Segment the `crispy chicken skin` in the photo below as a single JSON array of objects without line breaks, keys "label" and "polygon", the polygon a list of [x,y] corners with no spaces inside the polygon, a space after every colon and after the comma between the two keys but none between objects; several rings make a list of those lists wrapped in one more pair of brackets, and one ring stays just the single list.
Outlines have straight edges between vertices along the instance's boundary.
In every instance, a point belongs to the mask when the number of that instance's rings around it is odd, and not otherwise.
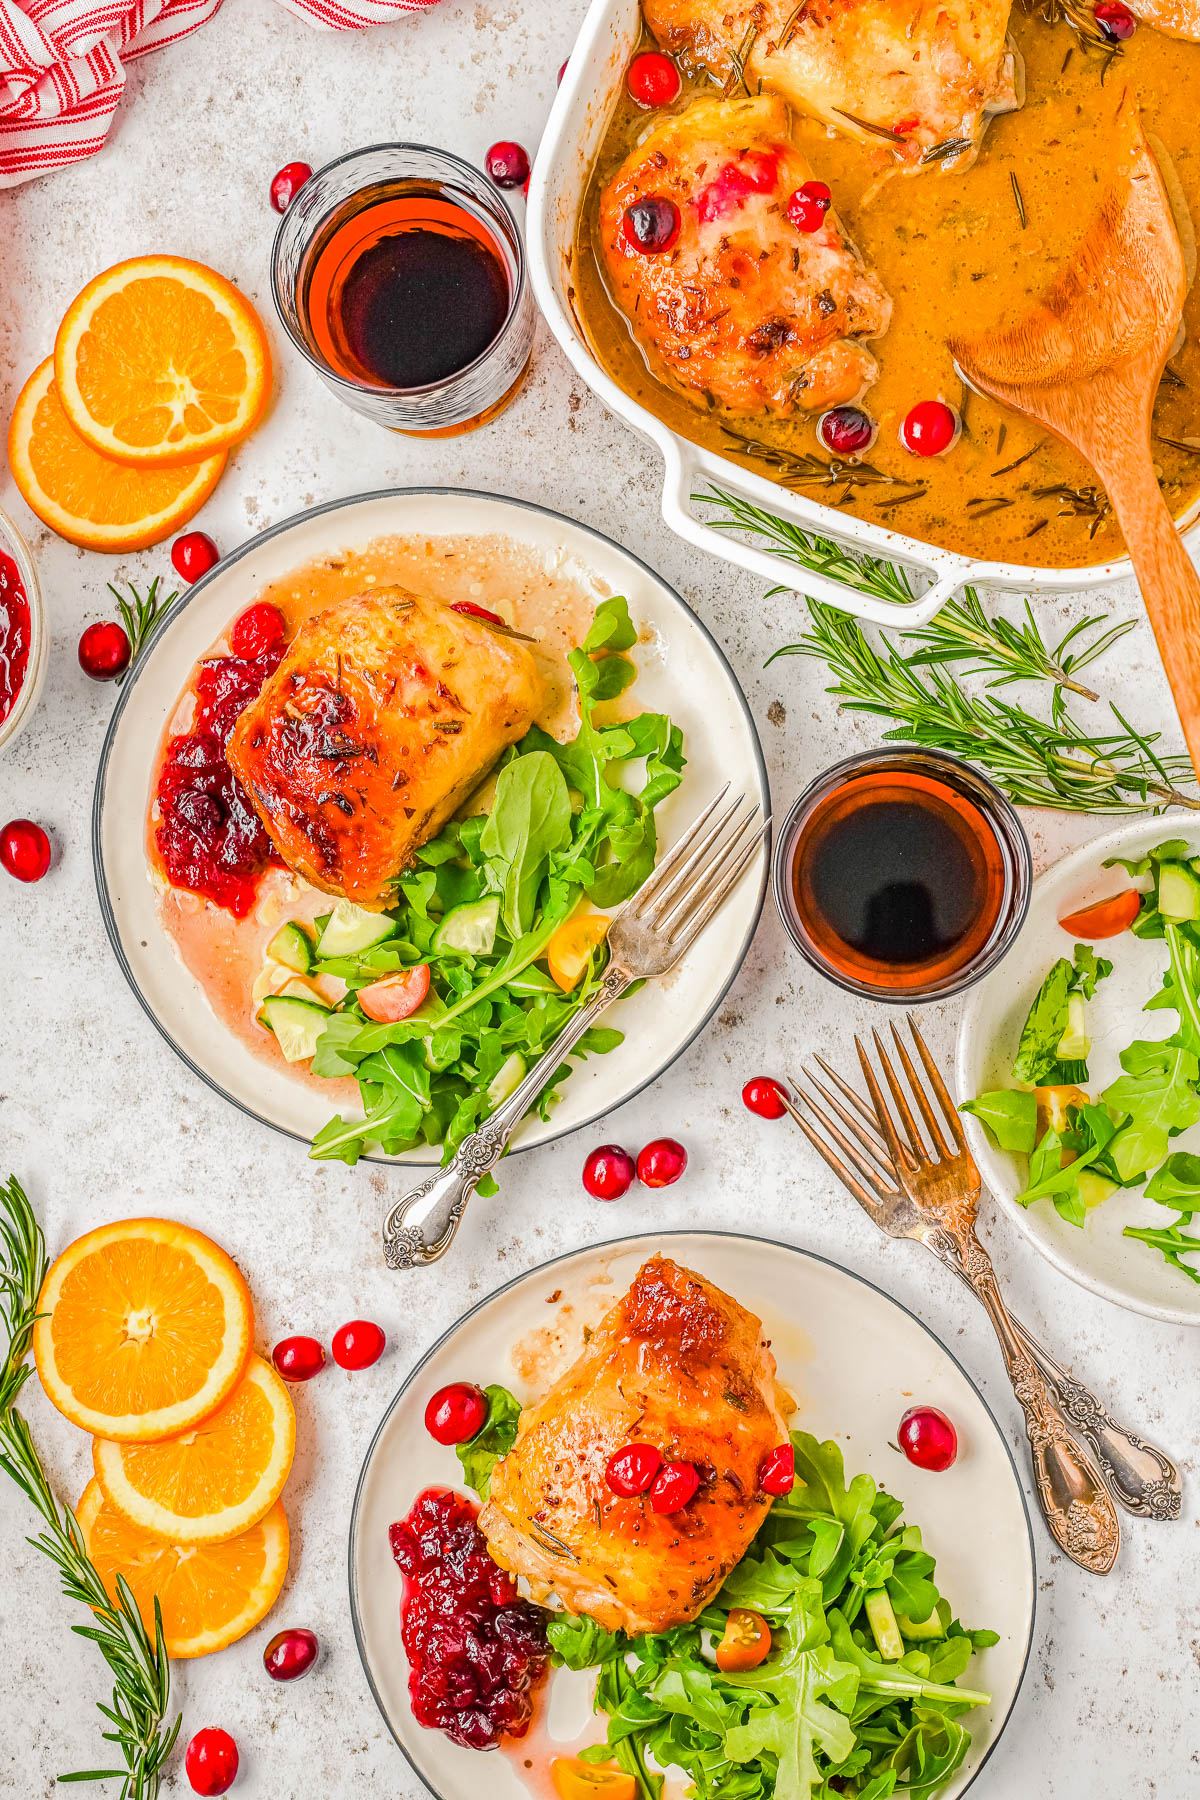
[{"label": "crispy chicken skin", "polygon": [[[855,400],[875,377],[876,363],[862,341],[886,330],[892,305],[874,274],[866,270],[845,242],[832,208],[816,233],[799,232],[786,218],[787,200],[813,173],[789,137],[788,108],[776,97],[740,100],[703,99],[662,121],[634,150],[600,196],[600,234],[611,288],[640,342],[660,357],[675,382],[738,413],[794,416]],[[628,206],[651,196],[673,200],[682,219],[675,245],[657,254],[644,255],[628,242],[622,224]]]},{"label": "crispy chicken skin", "polygon": [[894,134],[896,157],[915,170],[928,149],[960,139],[973,152],[992,111],[1011,109],[1016,103],[1012,66],[1005,46],[1011,0],[846,0],[809,0],[798,9],[794,0],[643,0],[646,22],[661,44],[693,67],[702,64],[724,81],[737,79],[731,53],[744,55],[745,79],[752,90],[759,81],[802,111],[846,135],[877,142],[879,132]]},{"label": "crispy chicken skin", "polygon": [[440,829],[505,749],[528,730],[542,697],[542,681],[527,647],[439,601],[394,586],[340,601],[301,626],[278,669],[237,721],[226,755],[286,865],[315,886],[378,910],[393,900],[397,878],[418,848]]},{"label": "crispy chicken skin", "polygon": [[[489,1502],[479,1517],[493,1556],[509,1571],[527,1578],[537,1598],[553,1592],[570,1612],[589,1614],[606,1627],[636,1633],[661,1631],[695,1618],[745,1552],[771,1504],[757,1486],[760,1463],[788,1435],[775,1378],[775,1364],[758,1319],[705,1279],[657,1255],[642,1267],[626,1295],[607,1314],[578,1360],[541,1402],[523,1412],[515,1447],[492,1473]],[[655,1445],[665,1460],[692,1461],[702,1473],[702,1486],[687,1508],[670,1516],[653,1512],[647,1495],[621,1499],[608,1488],[604,1473],[611,1454],[633,1440]]]},{"label": "crispy chicken skin", "polygon": [[1129,0],[1130,8],[1141,21],[1167,34],[1193,42],[1200,42],[1200,0]]}]

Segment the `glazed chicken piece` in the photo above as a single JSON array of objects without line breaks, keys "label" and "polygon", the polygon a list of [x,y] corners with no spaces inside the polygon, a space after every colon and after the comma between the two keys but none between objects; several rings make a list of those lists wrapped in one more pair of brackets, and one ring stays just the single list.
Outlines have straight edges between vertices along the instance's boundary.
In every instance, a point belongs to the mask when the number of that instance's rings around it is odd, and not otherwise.
[{"label": "glazed chicken piece", "polygon": [[392,586],[338,602],[302,625],[277,670],[236,722],[226,755],[286,865],[315,886],[378,910],[393,901],[398,877],[419,847],[440,829],[507,747],[527,732],[542,698],[542,681],[526,646],[438,600]]},{"label": "glazed chicken piece", "polygon": [[[524,1411],[514,1448],[492,1473],[489,1502],[479,1517],[493,1555],[508,1571],[527,1578],[537,1599],[553,1593],[570,1612],[589,1614],[607,1628],[637,1633],[661,1631],[695,1618],[741,1558],[772,1503],[758,1488],[758,1471],[767,1452],[788,1438],[773,1361],[759,1320],[703,1278],[658,1255],[643,1265],[627,1294],[607,1314],[578,1360],[538,1405]],[[666,1516],[651,1509],[648,1495],[622,1499],[609,1489],[604,1475],[609,1457],[633,1440],[656,1446],[665,1461],[691,1461],[702,1474],[701,1487],[686,1508]]]},{"label": "glazed chicken piece", "polygon": [[1193,42],[1200,42],[1200,0],[1129,0],[1130,10],[1144,23],[1167,34]]},{"label": "glazed chicken piece", "polygon": [[[829,209],[816,232],[799,231],[786,218],[789,198],[813,173],[788,136],[789,116],[782,100],[764,97],[743,101],[701,100],[662,121],[632,153],[601,195],[600,230],[611,288],[640,343],[657,354],[671,380],[738,413],[792,417],[856,400],[875,377],[876,363],[863,342],[887,329],[891,301],[844,241],[835,213]],[[653,198],[669,199],[678,209],[681,229],[672,248],[644,255],[625,229],[627,208]]]},{"label": "glazed chicken piece", "polygon": [[[914,169],[937,146],[961,142],[963,167],[976,149],[990,114],[1017,106],[1013,58],[1005,47],[1010,0],[833,0],[719,0],[644,0],[645,19],[660,43],[693,69],[703,65],[727,85],[739,83],[738,64],[751,91],[760,83],[839,132],[870,142],[890,133],[900,162]],[[944,153],[934,160],[946,167],[951,159]]]}]

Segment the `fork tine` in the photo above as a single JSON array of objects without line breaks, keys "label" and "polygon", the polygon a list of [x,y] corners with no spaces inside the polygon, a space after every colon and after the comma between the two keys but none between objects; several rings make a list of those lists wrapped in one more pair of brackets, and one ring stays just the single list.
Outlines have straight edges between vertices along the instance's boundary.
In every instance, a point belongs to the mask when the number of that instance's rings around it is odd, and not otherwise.
[{"label": "fork tine", "polygon": [[913,1161],[902,1148],[893,1119],[861,1039],[856,1035],[854,1041],[865,1081],[875,1110],[876,1120],[886,1140],[893,1163],[898,1169],[904,1160]]},{"label": "fork tine", "polygon": [[[663,929],[668,930],[678,955],[684,954],[698,935],[706,926],[739,880],[764,840],[770,824],[769,818],[761,824],[751,839],[738,849],[742,828],[722,853],[716,865],[696,884],[695,899],[689,891],[663,923]],[[675,915],[686,907],[684,915],[674,924]],[[736,850],[736,854],[730,863],[730,854]],[[753,824],[753,813],[746,824]]]},{"label": "fork tine", "polygon": [[804,1104],[842,1151],[879,1200],[899,1192],[897,1187],[888,1185],[888,1179],[894,1174],[885,1156],[882,1167],[876,1167],[870,1153],[864,1154],[864,1139],[860,1136],[856,1140],[842,1131],[835,1121],[802,1085],[796,1084],[796,1098]]},{"label": "fork tine", "polygon": [[649,876],[628,903],[627,910],[638,910],[659,897],[663,884],[675,871],[714,812],[728,794],[730,784],[728,781],[685,830],[668,851],[664,853]]},{"label": "fork tine", "polygon": [[808,1123],[788,1100],[786,1109],[813,1147],[846,1188],[868,1213],[874,1216],[878,1205],[877,1200],[850,1171],[824,1140]]},{"label": "fork tine", "polygon": [[[861,1108],[871,1122],[865,1124],[860,1112],[853,1111],[844,1106],[837,1096],[821,1083],[811,1071],[802,1065],[803,1077],[843,1122],[859,1143],[867,1147],[871,1155],[886,1168],[890,1169],[891,1163],[887,1147],[879,1135],[873,1115],[865,1107]],[[798,1087],[799,1083],[792,1077],[793,1085]]]},{"label": "fork tine", "polygon": [[954,1154],[944,1136],[925,1089],[901,1038],[896,1025],[892,1021],[890,1028],[896,1050],[906,1075],[910,1091],[917,1103],[932,1143],[938,1156],[948,1161]]},{"label": "fork tine", "polygon": [[911,1147],[912,1152],[918,1163],[928,1162],[930,1158],[920,1134],[906,1095],[889,1058],[878,1030],[873,1028],[873,1037],[876,1053]]},{"label": "fork tine", "polygon": [[822,1070],[826,1076],[839,1090],[868,1125],[876,1126],[876,1117],[874,1111],[862,1098],[858,1091],[822,1057],[814,1053],[813,1060]]},{"label": "fork tine", "polygon": [[958,1111],[953,1102],[943,1079],[912,1014],[908,1013],[906,1018],[912,1038],[932,1087],[943,1111],[944,1117],[958,1150],[969,1155],[966,1137]]},{"label": "fork tine", "polygon": [[644,896],[642,911],[648,923],[657,924],[661,919],[663,909],[671,904],[677,895],[689,885],[692,875],[705,864],[713,845],[719,842],[745,803],[745,794],[740,794],[714,819],[689,847],[686,857],[676,861],[669,872],[670,877]]}]

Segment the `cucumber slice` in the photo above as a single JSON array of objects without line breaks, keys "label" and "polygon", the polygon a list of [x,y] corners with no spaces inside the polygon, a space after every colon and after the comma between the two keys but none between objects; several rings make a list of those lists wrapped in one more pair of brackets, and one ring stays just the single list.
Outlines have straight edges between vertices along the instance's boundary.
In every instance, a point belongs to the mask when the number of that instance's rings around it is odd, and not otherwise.
[{"label": "cucumber slice", "polygon": [[307,974],[311,969],[314,961],[312,942],[307,932],[295,922],[288,922],[281,927],[268,944],[266,953],[268,957],[299,974]]},{"label": "cucumber slice", "polygon": [[885,1660],[899,1661],[905,1654],[904,1645],[891,1601],[885,1589],[869,1591],[865,1597],[865,1610],[880,1656]]},{"label": "cucumber slice", "polygon": [[936,1607],[927,1620],[915,1621],[902,1614],[895,1614],[897,1624],[904,1638],[914,1641],[940,1639],[945,1636],[945,1630],[939,1613]]},{"label": "cucumber slice", "polygon": [[275,997],[289,999],[296,999],[319,1007],[325,1012],[329,1012],[331,1008],[311,982],[307,980],[296,978],[288,982]]},{"label": "cucumber slice", "polygon": [[1079,1194],[1086,1209],[1090,1210],[1100,1205],[1116,1192],[1118,1184],[1091,1168],[1086,1168],[1080,1172],[1077,1178]]},{"label": "cucumber slice", "polygon": [[1182,863],[1163,863],[1159,871],[1158,905],[1163,917],[1174,922],[1185,922],[1200,919],[1200,879]]},{"label": "cucumber slice", "polygon": [[281,996],[268,996],[258,1014],[259,1021],[274,1033],[284,1058],[290,1063],[309,1060],[313,1055],[329,1016],[328,1010],[310,1000]]},{"label": "cucumber slice", "polygon": [[500,906],[500,895],[490,895],[478,901],[459,905],[447,913],[432,940],[432,950],[435,955],[447,952],[469,955],[488,955],[494,949]]},{"label": "cucumber slice", "polygon": [[321,933],[317,946],[317,957],[323,958],[347,957],[362,953],[395,934],[397,927],[396,922],[385,914],[370,912],[345,899],[337,903]]},{"label": "cucumber slice", "polygon": [[507,1100],[520,1084],[527,1071],[526,1058],[514,1051],[501,1066],[486,1090],[486,1098],[493,1110]]},{"label": "cucumber slice", "polygon": [[1070,994],[1067,1001],[1067,1024],[1056,1048],[1056,1057],[1064,1062],[1082,1061],[1086,1059],[1091,1047],[1085,1024],[1085,1004],[1082,994]]}]

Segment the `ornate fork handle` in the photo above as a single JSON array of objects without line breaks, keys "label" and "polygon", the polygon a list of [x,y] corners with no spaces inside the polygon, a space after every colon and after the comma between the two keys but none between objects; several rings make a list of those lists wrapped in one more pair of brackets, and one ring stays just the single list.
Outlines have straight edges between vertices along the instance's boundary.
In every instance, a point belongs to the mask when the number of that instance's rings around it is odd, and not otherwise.
[{"label": "ornate fork handle", "polygon": [[480,1180],[497,1164],[513,1131],[567,1055],[600,1013],[631,985],[631,975],[611,964],[595,994],[571,1019],[509,1097],[475,1131],[465,1138],[449,1164],[398,1200],[385,1217],[382,1234],[385,1260],[391,1270],[405,1270],[433,1263],[444,1255],[455,1235],[469,1201]]},{"label": "ornate fork handle", "polygon": [[1120,1525],[1112,1498],[1091,1459],[1070,1436],[1065,1419],[1043,1375],[1009,1317],[991,1260],[969,1224],[956,1228],[931,1226],[924,1240],[942,1260],[966,1278],[986,1310],[996,1332],[1015,1395],[1024,1413],[1040,1504],[1051,1534],[1070,1560],[1092,1573],[1106,1574],[1113,1568],[1120,1545]]}]

